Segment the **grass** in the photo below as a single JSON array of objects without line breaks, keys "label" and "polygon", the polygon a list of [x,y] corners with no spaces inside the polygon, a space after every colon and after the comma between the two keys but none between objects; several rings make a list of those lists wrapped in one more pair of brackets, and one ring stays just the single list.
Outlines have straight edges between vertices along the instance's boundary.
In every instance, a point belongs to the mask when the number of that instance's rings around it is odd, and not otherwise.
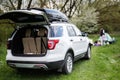
[{"label": "grass", "polygon": [[[120,34],[113,34],[113,35],[116,39],[117,40],[116,43],[110,45],[95,47],[94,45],[92,48],[92,58],[89,60],[80,60],[76,62],[75,62],[73,71],[72,73],[68,75],[63,75],[65,74],[58,73],[54,71],[46,71],[34,70],[26,71],[22,73],[20,73],[11,68],[7,66],[5,60],[6,54],[6,50],[5,45],[1,45],[0,50],[0,80],[120,80],[120,48],[119,49],[120,41]],[[91,38],[96,39],[97,37],[96,35],[92,35]]]}]

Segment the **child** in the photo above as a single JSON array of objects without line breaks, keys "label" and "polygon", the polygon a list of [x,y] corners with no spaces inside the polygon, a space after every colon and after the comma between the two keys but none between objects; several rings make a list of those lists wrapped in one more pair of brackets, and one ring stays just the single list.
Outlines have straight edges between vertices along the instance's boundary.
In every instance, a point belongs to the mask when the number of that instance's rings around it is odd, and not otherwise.
[{"label": "child", "polygon": [[96,41],[94,42],[94,46],[101,46],[101,41],[97,40],[99,41]]}]

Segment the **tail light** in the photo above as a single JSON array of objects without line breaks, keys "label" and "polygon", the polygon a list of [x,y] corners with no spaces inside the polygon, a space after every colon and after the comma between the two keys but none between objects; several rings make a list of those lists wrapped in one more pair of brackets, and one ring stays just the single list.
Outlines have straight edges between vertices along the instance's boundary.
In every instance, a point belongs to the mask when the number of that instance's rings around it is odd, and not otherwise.
[{"label": "tail light", "polygon": [[11,49],[11,41],[7,41],[7,49]]},{"label": "tail light", "polygon": [[58,42],[60,41],[58,40],[48,40],[48,49],[53,50]]}]

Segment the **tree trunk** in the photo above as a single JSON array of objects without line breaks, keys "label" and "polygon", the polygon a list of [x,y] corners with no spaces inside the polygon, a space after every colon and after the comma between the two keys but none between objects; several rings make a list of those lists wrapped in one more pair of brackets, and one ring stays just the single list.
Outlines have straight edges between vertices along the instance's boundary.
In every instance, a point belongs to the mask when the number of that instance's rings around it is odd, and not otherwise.
[{"label": "tree trunk", "polygon": [[60,11],[63,11],[66,5],[69,1],[70,0],[66,0],[64,5],[62,6]]},{"label": "tree trunk", "polygon": [[74,0],[72,5],[71,3],[70,5],[68,17],[69,18],[71,18],[71,14],[76,4],[77,0]]},{"label": "tree trunk", "polygon": [[30,0],[28,5],[27,8],[28,10],[30,8],[32,1],[33,0]]},{"label": "tree trunk", "polygon": [[16,10],[16,9],[12,1],[10,0],[9,1],[13,9]]},{"label": "tree trunk", "polygon": [[17,10],[20,9],[21,9],[22,1],[23,0],[18,0],[18,3]]}]

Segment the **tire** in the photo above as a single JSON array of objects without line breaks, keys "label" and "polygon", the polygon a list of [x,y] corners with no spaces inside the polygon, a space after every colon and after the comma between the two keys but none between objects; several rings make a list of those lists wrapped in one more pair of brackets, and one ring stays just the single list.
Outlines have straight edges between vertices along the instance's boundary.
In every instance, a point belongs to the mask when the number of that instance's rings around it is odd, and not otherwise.
[{"label": "tire", "polygon": [[91,49],[92,48],[88,47],[87,51],[84,57],[84,59],[88,59],[87,60],[91,58]]},{"label": "tire", "polygon": [[66,58],[65,56],[65,61],[64,65],[62,69],[62,72],[65,74],[70,74],[72,72],[73,68],[73,57],[71,53],[67,53]]}]

